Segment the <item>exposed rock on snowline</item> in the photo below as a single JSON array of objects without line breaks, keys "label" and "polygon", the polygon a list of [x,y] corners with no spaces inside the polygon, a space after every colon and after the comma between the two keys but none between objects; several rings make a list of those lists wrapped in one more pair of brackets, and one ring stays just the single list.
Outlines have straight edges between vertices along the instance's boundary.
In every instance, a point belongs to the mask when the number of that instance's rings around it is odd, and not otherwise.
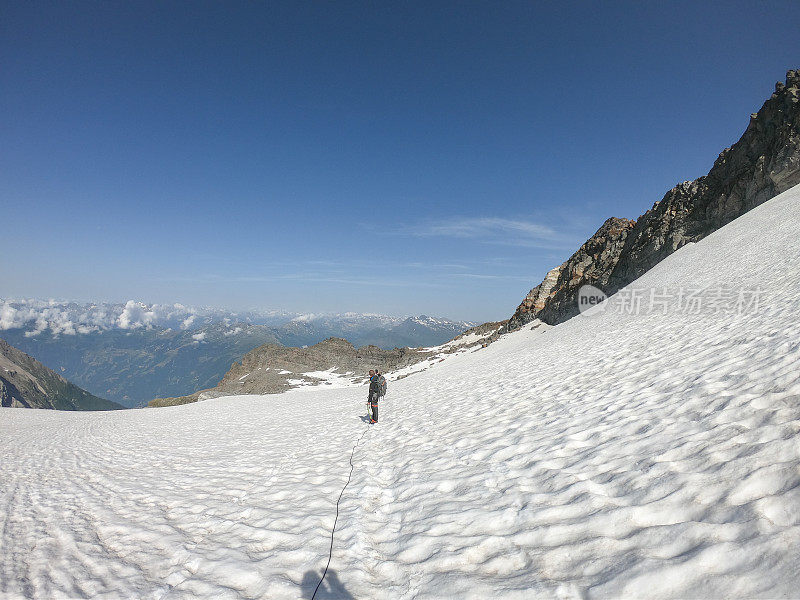
[{"label": "exposed rock on snowline", "polygon": [[388,375],[390,380],[402,378],[425,369],[435,362],[441,361],[448,355],[481,348],[490,342],[506,322],[496,322],[476,326],[440,346],[417,348],[396,348],[387,351],[371,344],[357,349],[349,341],[339,338],[330,338],[312,346],[299,348],[265,344],[245,354],[241,362],[234,363],[216,387],[199,391],[187,396],[172,398],[157,398],[149,403],[150,408],[184,404],[224,396],[247,394],[275,394],[297,387],[321,385],[339,387],[365,384],[368,369],[377,368]]},{"label": "exposed rock on snowline", "polygon": [[123,409],[121,405],[95,396],[71,383],[35,359],[10,345],[4,340],[0,339],[0,407],[40,408],[70,410],[106,410]]},{"label": "exposed rock on snowline", "polygon": [[785,82],[776,82],[775,91],[758,112],[751,115],[749,124],[738,143],[722,151],[707,175],[676,186],[636,221],[612,217],[568,260],[548,273],[543,282],[531,290],[509,321],[508,330],[514,330],[536,318],[553,325],[578,314],[577,291],[585,284],[597,286],[609,296],[636,279],[679,248],[690,242],[696,242],[748,211],[800,182],[800,70],[789,70]]},{"label": "exposed rock on snowline", "polygon": [[594,235],[585,242],[577,252],[564,263],[548,272],[543,282],[533,289],[523,301],[512,319],[510,328],[515,329],[531,320],[533,315],[550,314],[553,307],[570,306],[580,287],[588,281],[604,289],[608,286],[609,277],[620,256],[629,233],[636,222],[627,219],[609,218]]}]

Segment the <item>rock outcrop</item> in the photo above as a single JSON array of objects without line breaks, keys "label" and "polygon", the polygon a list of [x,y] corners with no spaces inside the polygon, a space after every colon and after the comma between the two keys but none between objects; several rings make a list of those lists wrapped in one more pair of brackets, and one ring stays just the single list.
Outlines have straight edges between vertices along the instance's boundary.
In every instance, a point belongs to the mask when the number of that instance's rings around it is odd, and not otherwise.
[{"label": "rock outcrop", "polygon": [[542,283],[537,286],[526,296],[509,323],[509,329],[513,330],[537,318],[549,324],[553,324],[561,321],[560,315],[569,313],[579,288],[589,281],[602,288],[608,284],[609,278],[621,255],[627,238],[635,222],[627,219],[609,218],[583,246],[564,263],[548,272]]},{"label": "rock outcrop", "polygon": [[767,200],[800,183],[800,70],[789,70],[785,82],[776,82],[775,91],[758,112],[751,115],[749,123],[739,142],[722,151],[707,175],[676,186],[635,222],[624,219],[611,218],[566,262],[549,272],[543,281],[528,294],[509,321],[508,330],[513,330],[537,318],[553,326],[578,314],[577,291],[585,284],[590,284],[611,295],[640,276],[683,245],[697,241]]},{"label": "rock outcrop", "polygon": [[386,374],[424,361],[478,346],[484,346],[494,339],[505,322],[483,324],[469,329],[449,342],[435,347],[381,349],[373,344],[357,348],[345,339],[332,337],[310,347],[288,347],[272,344],[265,344],[245,354],[240,362],[235,362],[216,387],[199,391],[187,396],[172,398],[157,398],[149,403],[149,407],[161,407],[189,403],[216,397],[244,394],[271,394],[306,385],[318,385],[326,380],[336,379],[353,384],[366,383],[368,369],[377,368]]},{"label": "rock outcrop", "polygon": [[0,339],[0,407],[45,408],[67,410],[104,410],[123,409],[121,405],[95,396],[71,383],[35,359],[10,345],[4,340]]}]

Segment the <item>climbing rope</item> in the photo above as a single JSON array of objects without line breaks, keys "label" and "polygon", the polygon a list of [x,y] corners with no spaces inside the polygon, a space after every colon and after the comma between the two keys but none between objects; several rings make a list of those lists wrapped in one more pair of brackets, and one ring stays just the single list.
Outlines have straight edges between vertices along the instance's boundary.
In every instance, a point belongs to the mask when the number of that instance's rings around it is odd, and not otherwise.
[{"label": "climbing rope", "polygon": [[352,449],[350,460],[350,472],[347,481],[341,491],[336,503],[336,514],[333,527],[331,533],[331,539],[330,544],[329,557],[320,581],[317,585],[312,596],[311,600],[314,600],[315,596],[326,576],[332,557],[334,541],[334,535],[339,514],[339,505],[345,490],[350,482],[354,468],[353,460],[354,452],[369,429],[369,427],[367,427]]}]

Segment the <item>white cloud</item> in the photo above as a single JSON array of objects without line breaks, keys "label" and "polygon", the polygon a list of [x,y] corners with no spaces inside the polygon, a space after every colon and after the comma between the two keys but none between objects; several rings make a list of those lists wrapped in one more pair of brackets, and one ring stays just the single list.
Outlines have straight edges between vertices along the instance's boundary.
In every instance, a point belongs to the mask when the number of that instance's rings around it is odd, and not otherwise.
[{"label": "white cloud", "polygon": [[310,322],[319,318],[321,315],[310,313],[308,314],[299,315],[290,320],[293,322]]},{"label": "white cloud", "polygon": [[438,222],[419,225],[405,231],[419,237],[446,237],[477,240],[481,242],[515,246],[538,247],[558,247],[575,243],[570,237],[566,236],[549,226],[536,222],[495,217],[484,217],[470,218],[460,217]]},{"label": "white cloud", "polygon": [[150,328],[160,326],[175,326],[184,329],[189,329],[194,323],[198,316],[197,311],[178,303],[167,305],[154,304],[150,305],[130,300],[124,306],[122,311],[116,319],[116,325],[122,329]]},{"label": "white cloud", "polygon": [[206,332],[204,331],[196,334],[192,335],[192,337],[195,341],[199,342],[204,340],[206,336]]},{"label": "white cloud", "polygon": [[53,335],[74,335],[78,332],[87,332],[96,330],[97,326],[87,322],[87,314],[78,314],[74,311],[52,300],[44,301],[33,301],[25,300],[14,302],[5,300],[0,305],[0,330],[27,328],[26,336],[31,337],[41,334],[50,328]]},{"label": "white cloud", "polygon": [[142,327],[150,327],[154,325],[157,319],[157,315],[158,305],[149,306],[143,303],[129,300],[125,305],[124,309],[117,318],[117,325],[122,329],[134,329]]},{"label": "white cloud", "polygon": [[48,325],[47,320],[42,316],[38,316],[35,321],[35,327],[33,330],[25,332],[25,337],[33,337],[42,333],[47,329]]},{"label": "white cloud", "polygon": [[501,274],[489,274],[467,273],[452,273],[451,277],[471,279],[500,280],[529,282],[534,280],[534,276],[509,275]]},{"label": "white cloud", "polygon": [[21,313],[7,302],[4,302],[0,310],[0,330],[3,330],[22,327],[26,321]]},{"label": "white cloud", "polygon": [[[163,327],[171,327],[187,329],[196,324],[201,312],[180,304],[163,305],[155,304],[150,305],[130,300],[124,304],[82,304],[52,300],[0,300],[0,330],[17,329],[27,329],[26,335],[30,337],[41,334],[48,330],[54,335],[69,335],[84,334],[103,329],[119,328],[128,330],[140,328]],[[208,309],[207,313],[217,316],[229,313]]]},{"label": "white cloud", "polygon": [[537,223],[493,217],[485,217],[481,218],[459,218],[428,225],[419,229],[418,234],[423,235],[459,237],[484,237],[500,233],[509,232],[521,233],[526,235],[540,237],[554,237],[557,233],[551,228]]}]

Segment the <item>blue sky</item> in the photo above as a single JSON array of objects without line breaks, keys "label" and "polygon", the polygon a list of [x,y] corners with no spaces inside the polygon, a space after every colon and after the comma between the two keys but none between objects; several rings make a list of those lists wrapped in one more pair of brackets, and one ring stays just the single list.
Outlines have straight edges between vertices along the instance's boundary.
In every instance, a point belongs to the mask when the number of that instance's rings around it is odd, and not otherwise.
[{"label": "blue sky", "polygon": [[721,149],[735,142],[787,68],[800,68],[800,6],[797,2],[559,3],[509,2],[287,2],[103,2],[3,3],[0,25],[0,205],[3,223],[0,239],[0,297],[50,297],[83,300],[171,302],[239,308],[426,314],[476,320],[505,319],[548,269],[562,262],[609,216],[638,217],[676,183],[705,174]]}]

